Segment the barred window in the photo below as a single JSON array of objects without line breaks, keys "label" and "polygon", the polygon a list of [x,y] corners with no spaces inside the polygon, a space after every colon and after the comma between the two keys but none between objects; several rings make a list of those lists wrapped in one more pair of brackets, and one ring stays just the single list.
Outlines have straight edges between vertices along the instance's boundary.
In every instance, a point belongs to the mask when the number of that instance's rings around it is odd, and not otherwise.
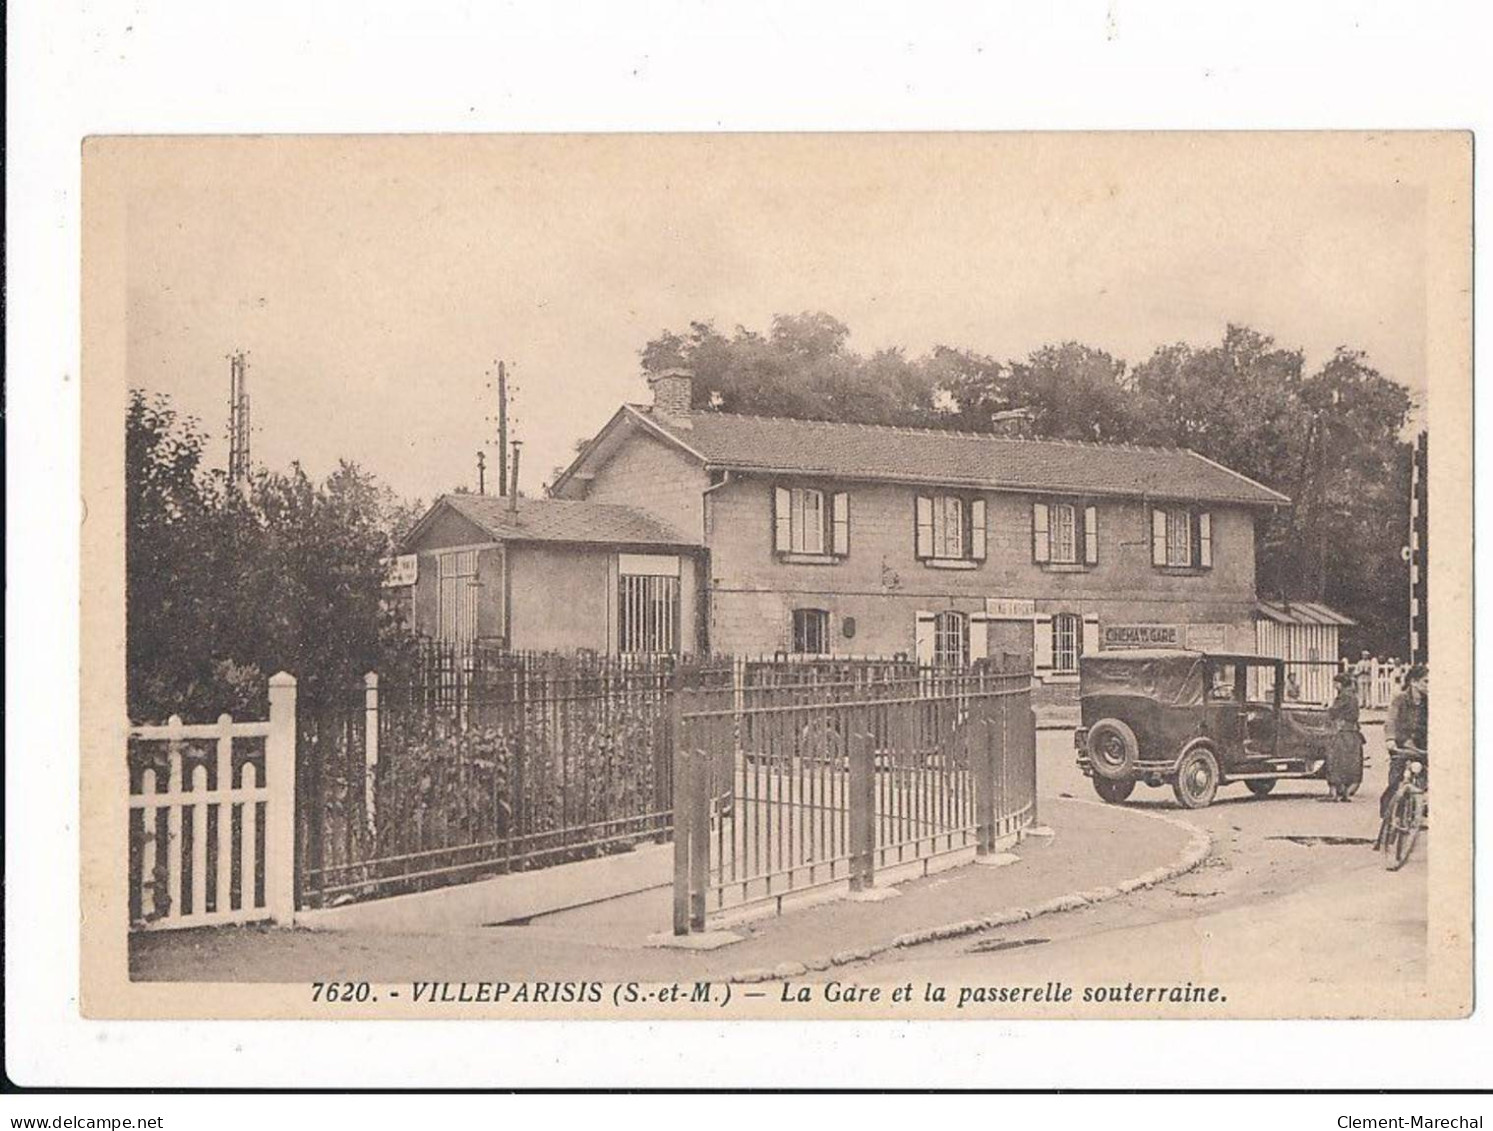
[{"label": "barred window", "polygon": [[1052,643],[1053,671],[1058,672],[1076,672],[1078,668],[1078,660],[1082,651],[1082,624],[1080,615],[1069,613],[1055,615],[1052,619]]},{"label": "barred window", "polygon": [[640,575],[622,574],[619,579],[619,652],[623,654],[648,654],[673,653],[678,649],[679,581],[678,576]]},{"label": "barred window", "polygon": [[969,622],[967,616],[959,612],[947,611],[938,614],[935,624],[934,647],[934,661],[937,666],[945,668],[963,668],[969,664]]}]

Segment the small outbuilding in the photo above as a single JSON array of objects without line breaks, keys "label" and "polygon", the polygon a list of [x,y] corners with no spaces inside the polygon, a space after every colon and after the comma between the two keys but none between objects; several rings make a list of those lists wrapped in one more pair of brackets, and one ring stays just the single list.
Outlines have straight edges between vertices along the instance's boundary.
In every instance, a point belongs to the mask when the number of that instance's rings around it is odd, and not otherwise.
[{"label": "small outbuilding", "polygon": [[517,650],[591,651],[609,655],[693,654],[704,650],[702,600],[704,549],[656,517],[627,506],[579,500],[533,499],[454,494],[440,497],[405,537],[390,582],[408,590],[407,618],[415,635],[460,647],[481,643]]},{"label": "small outbuilding", "polygon": [[1306,703],[1328,703],[1334,695],[1333,677],[1339,669],[1339,628],[1355,626],[1353,620],[1321,603],[1300,601],[1260,601],[1256,605],[1256,653],[1286,660],[1287,680],[1296,680],[1295,697]]}]

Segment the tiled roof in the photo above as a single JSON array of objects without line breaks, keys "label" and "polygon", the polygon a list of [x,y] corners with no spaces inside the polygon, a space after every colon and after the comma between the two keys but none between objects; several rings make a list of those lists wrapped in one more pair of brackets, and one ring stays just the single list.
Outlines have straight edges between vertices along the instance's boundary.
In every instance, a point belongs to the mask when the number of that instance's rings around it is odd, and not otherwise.
[{"label": "tiled roof", "polygon": [[1354,626],[1355,621],[1323,604],[1312,602],[1274,602],[1260,600],[1257,604],[1257,612],[1260,616],[1280,624],[1293,625]]},{"label": "tiled roof", "polygon": [[677,547],[693,545],[689,539],[659,519],[628,506],[573,500],[519,498],[516,512],[510,509],[510,499],[500,497],[464,494],[442,496],[435,506],[444,503],[489,533],[494,541],[530,541],[664,546]]},{"label": "tiled roof", "polygon": [[644,407],[633,410],[713,466],[746,470],[767,470],[840,477],[1088,495],[1117,495],[1273,506],[1290,502],[1286,496],[1188,450],[1056,441],[1024,440],[968,433],[698,412],[689,414],[688,427]]}]

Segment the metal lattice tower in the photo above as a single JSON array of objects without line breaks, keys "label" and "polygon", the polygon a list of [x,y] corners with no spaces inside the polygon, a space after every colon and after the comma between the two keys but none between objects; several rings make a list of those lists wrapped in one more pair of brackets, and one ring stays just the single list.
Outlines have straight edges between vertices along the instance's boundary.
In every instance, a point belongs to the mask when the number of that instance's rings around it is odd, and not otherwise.
[{"label": "metal lattice tower", "polygon": [[250,402],[247,383],[247,366],[246,355],[242,350],[230,355],[229,451],[228,476],[230,483],[240,485],[247,481],[250,468],[250,445],[251,435]]}]

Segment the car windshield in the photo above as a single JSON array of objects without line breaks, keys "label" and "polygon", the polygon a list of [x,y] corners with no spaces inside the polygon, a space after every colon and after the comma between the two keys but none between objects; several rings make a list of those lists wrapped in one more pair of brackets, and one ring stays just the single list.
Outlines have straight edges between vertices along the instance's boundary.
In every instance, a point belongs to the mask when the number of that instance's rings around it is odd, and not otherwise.
[{"label": "car windshield", "polygon": [[1194,705],[1202,703],[1204,693],[1202,656],[1184,653],[1173,656],[1134,656],[1121,653],[1113,656],[1084,656],[1081,662],[1082,681],[1081,694],[1085,697],[1109,695],[1142,696],[1171,706]]}]

